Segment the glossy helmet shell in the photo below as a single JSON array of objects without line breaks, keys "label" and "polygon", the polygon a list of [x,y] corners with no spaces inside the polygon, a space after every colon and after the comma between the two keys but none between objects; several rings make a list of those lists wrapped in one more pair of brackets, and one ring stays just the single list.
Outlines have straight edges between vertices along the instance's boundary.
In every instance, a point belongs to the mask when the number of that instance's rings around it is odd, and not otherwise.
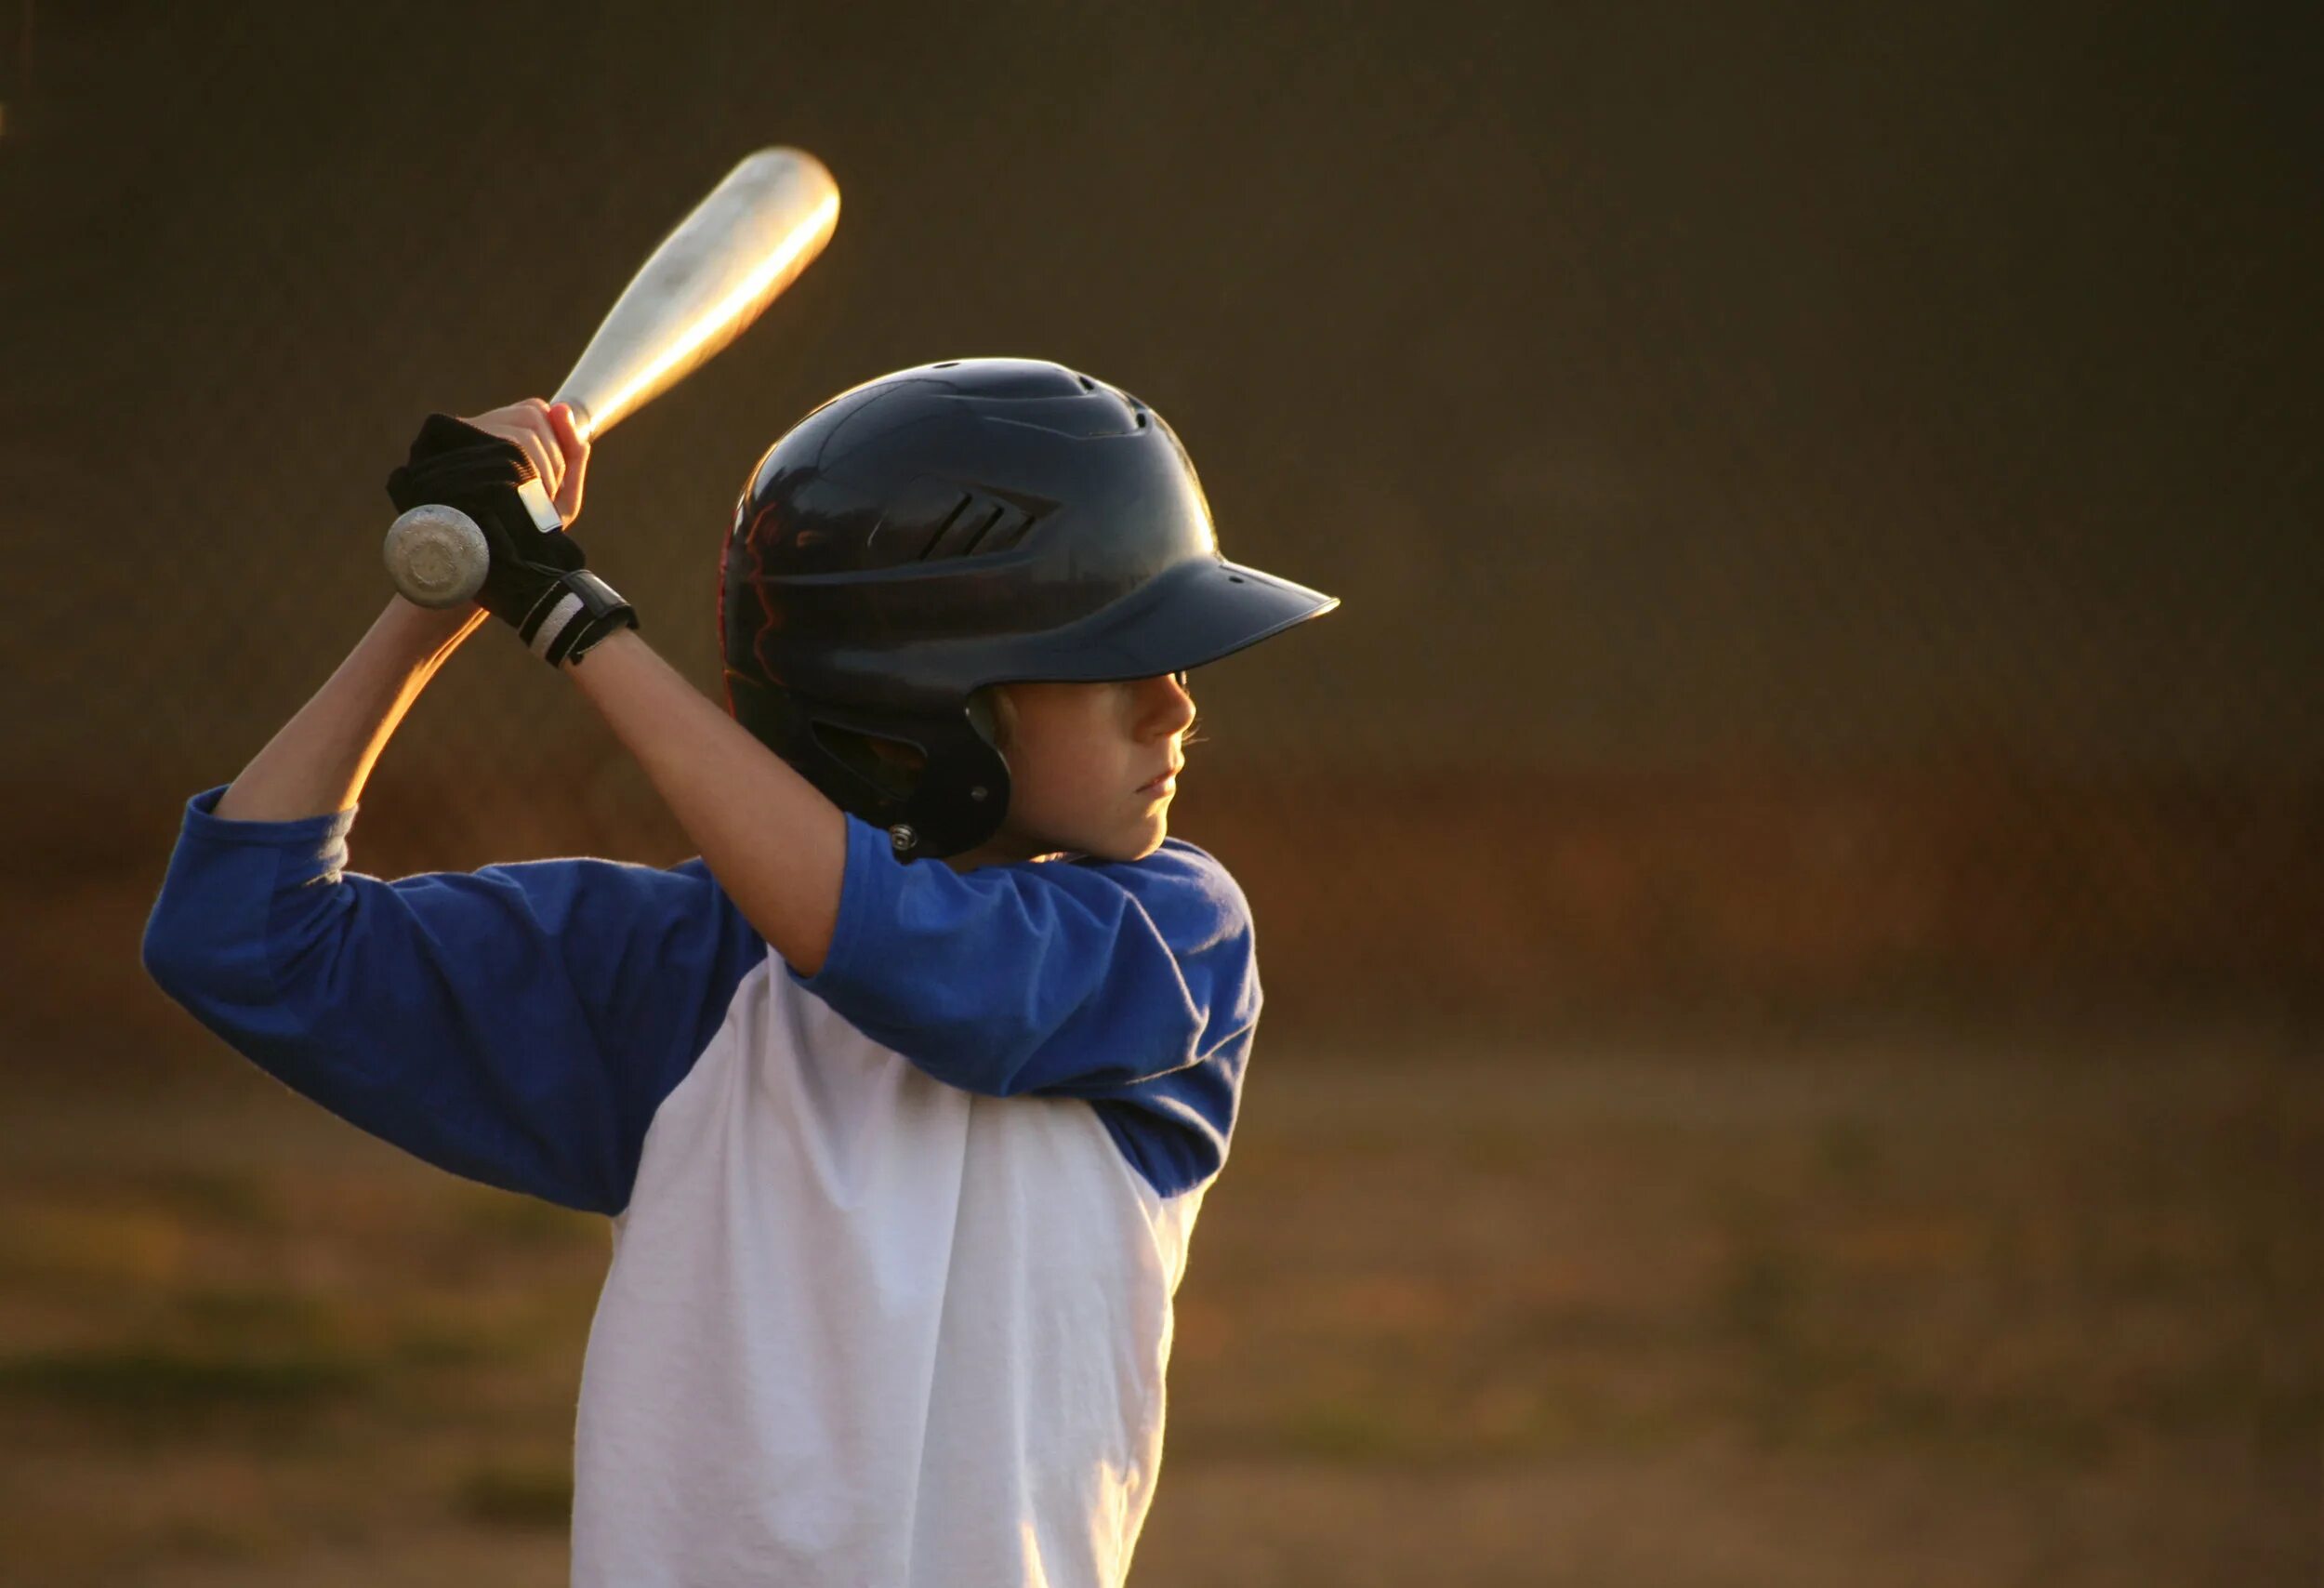
[{"label": "glossy helmet shell", "polygon": [[[738,503],[721,569],[720,614],[730,711],[845,810],[888,828],[906,856],[953,854],[976,846],[996,832],[1007,810],[1008,768],[971,695],[988,684],[1028,680],[1090,681],[1145,678],[1197,668],[1331,609],[1337,599],[1222,559],[1195,470],[1175,435],[1154,410],[1126,392],[1050,363],[980,358],[905,369],[844,391],[810,414],[764,455]],[[926,765],[910,789],[876,777],[836,749],[835,734],[885,738],[917,748]]]}]

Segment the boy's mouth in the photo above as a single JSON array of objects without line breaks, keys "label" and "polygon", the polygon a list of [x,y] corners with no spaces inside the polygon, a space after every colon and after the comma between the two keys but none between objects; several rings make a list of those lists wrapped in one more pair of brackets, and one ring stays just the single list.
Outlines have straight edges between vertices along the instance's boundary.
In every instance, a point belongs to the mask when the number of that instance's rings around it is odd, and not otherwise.
[{"label": "boy's mouth", "polygon": [[1174,789],[1176,774],[1182,769],[1183,762],[1176,762],[1140,787],[1138,792],[1170,791]]}]

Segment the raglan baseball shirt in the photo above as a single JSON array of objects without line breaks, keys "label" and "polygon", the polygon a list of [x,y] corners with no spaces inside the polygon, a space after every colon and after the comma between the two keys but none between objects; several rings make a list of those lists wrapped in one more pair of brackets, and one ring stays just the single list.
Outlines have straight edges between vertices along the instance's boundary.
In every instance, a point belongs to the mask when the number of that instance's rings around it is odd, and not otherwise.
[{"label": "raglan baseball shirt", "polygon": [[838,929],[823,969],[804,978],[772,952],[698,860],[664,869],[579,858],[384,881],[345,870],[352,813],[276,824],[218,819],[216,789],[193,798],[144,939],[150,973],[197,1018],[265,1069],[354,1124],[456,1174],[613,1217],[614,1252],[588,1340],[576,1427],[573,1579],[580,1585],[1098,1585],[1121,1581],[1156,1480],[1173,1294],[1202,1193],[1223,1162],[1261,999],[1245,898],[1213,857],[1176,839],[1140,863],[1062,860],[955,871],[894,859],[884,832],[851,817]]}]

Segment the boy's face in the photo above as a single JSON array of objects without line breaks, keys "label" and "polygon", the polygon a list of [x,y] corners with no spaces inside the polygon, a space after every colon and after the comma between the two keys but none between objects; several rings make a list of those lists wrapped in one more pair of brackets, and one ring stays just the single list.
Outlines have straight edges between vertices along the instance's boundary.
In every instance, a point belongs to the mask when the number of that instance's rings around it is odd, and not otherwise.
[{"label": "boy's face", "polygon": [[1140,859],[1158,849],[1167,831],[1167,811],[1175,787],[1171,775],[1182,765],[1182,739],[1196,714],[1182,674],[1113,682],[1016,682],[1005,686],[1014,710],[1006,751],[1012,785],[1007,819],[991,841],[950,862],[958,871],[1072,850],[1122,862]]}]

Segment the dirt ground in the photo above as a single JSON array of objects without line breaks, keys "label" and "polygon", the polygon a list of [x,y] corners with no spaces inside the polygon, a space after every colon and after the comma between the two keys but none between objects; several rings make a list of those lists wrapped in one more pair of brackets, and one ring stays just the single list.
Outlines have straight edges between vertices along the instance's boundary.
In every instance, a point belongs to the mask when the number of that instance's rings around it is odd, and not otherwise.
[{"label": "dirt ground", "polygon": [[[2324,1064],[2282,1029],[2217,1025],[2154,1032],[1907,1037],[1865,1028],[1778,1043],[1640,1039],[1370,1051],[1261,1045],[1232,1165],[1207,1205],[1181,1307],[1168,1462],[1133,1581],[1168,1584],[1940,1585],[2313,1585],[2324,1570],[2319,1209],[2324,1203]],[[563,1581],[570,1426],[582,1343],[606,1248],[601,1224],[449,1180],[371,1143],[191,1038],[182,1055],[88,1071],[31,1063],[0,1122],[0,1581],[48,1585],[557,1583]]]}]

